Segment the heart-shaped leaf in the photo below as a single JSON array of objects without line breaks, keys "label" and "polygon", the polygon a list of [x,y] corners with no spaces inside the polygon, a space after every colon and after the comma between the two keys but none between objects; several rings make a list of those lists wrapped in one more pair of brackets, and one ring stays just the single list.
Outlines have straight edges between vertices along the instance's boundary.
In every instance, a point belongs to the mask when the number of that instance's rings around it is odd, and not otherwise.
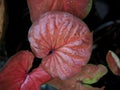
[{"label": "heart-shaped leaf", "polygon": [[32,71],[32,72],[29,73],[29,71],[32,65],[33,59],[34,57],[32,53],[28,51],[21,51],[19,52],[10,58],[6,64],[5,65],[0,72],[0,90],[39,90],[39,86],[44,83],[48,81],[50,78],[51,80],[51,76],[47,75],[49,74],[45,72],[41,66],[40,66]]},{"label": "heart-shaped leaf", "polygon": [[65,79],[74,75],[81,69],[81,66],[83,66],[87,63],[89,59],[91,54],[92,44],[92,34],[89,30],[87,26],[84,22],[79,19],[68,13],[62,12],[50,12],[46,13],[34,23],[31,27],[29,31],[28,37],[32,50],[37,57],[43,59],[42,62],[42,67],[53,77],[58,77],[62,79]]}]

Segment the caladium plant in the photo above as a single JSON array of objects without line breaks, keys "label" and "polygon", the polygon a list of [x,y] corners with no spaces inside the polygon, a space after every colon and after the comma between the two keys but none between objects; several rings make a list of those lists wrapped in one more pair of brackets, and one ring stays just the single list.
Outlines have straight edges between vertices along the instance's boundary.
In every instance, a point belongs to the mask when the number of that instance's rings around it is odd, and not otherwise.
[{"label": "caladium plant", "polygon": [[[87,26],[81,19],[84,19],[88,14],[91,8],[92,2],[92,0],[27,0],[29,9],[30,11],[31,20],[33,23],[29,30],[28,37],[32,51],[34,54],[34,56],[31,52],[27,51],[23,51],[19,52],[10,58],[6,64],[0,72],[0,90],[39,90],[39,85],[43,84],[51,79],[53,79],[52,81],[48,82],[48,84],[52,84],[54,86],[58,89],[63,90],[103,90],[104,88],[105,87],[99,88],[95,88],[85,84],[92,84],[97,82],[101,77],[107,73],[107,70],[105,66],[101,65],[97,65],[97,66],[89,64],[87,64],[89,60],[91,54],[92,48],[92,33]],[[42,58],[42,63],[36,68],[30,72],[30,68],[32,67],[32,64],[34,57],[35,54],[35,57]]]},{"label": "caladium plant", "polygon": [[49,11],[63,11],[68,12],[82,19],[84,19],[88,14],[89,13],[92,6],[92,0],[27,0],[28,5],[30,13],[31,19],[32,23],[33,22],[39,18],[39,16]]},{"label": "caladium plant", "polygon": [[32,53],[28,51],[21,51],[11,57],[8,61],[4,66],[0,72],[0,90],[40,90],[39,87],[40,85],[45,83],[46,82],[51,79],[51,77],[48,73],[44,71],[42,67],[40,65],[39,67],[35,69],[30,72],[28,71],[31,69],[34,57]]},{"label": "caladium plant", "polygon": [[28,34],[28,38],[30,43],[30,45],[36,57],[41,58],[42,58],[42,62],[41,66],[53,77],[58,77],[61,79],[65,79],[70,77],[76,74],[80,70],[82,66],[86,65],[90,57],[92,48],[92,34],[86,24],[78,18],[73,16],[74,15],[64,12],[47,12],[38,19],[40,20],[35,21],[31,27]]}]

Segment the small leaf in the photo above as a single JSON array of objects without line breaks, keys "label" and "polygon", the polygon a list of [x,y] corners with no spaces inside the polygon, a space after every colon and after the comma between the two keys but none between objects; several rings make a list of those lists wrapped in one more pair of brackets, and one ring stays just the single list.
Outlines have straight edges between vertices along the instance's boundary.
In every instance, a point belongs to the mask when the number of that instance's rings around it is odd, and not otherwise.
[{"label": "small leaf", "polygon": [[108,64],[108,66],[112,72],[114,74],[120,76],[120,59],[119,58],[113,51],[109,50],[106,56],[106,60]]},{"label": "small leaf", "polygon": [[84,66],[80,72],[80,74],[79,72],[77,76],[76,77],[78,78],[75,78],[81,81],[86,84],[91,84],[95,83],[103,76],[107,73],[107,68],[103,65],[99,64],[101,65],[95,65],[89,64],[85,66]]}]

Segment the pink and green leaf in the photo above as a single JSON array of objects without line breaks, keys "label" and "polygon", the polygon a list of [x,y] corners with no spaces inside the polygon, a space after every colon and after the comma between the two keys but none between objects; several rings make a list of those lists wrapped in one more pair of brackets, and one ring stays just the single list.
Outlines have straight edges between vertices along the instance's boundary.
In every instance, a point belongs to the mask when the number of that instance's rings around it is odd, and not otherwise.
[{"label": "pink and green leaf", "polygon": [[99,64],[101,65],[95,65],[89,64],[85,66],[84,66],[78,75],[80,81],[81,81],[86,84],[91,84],[95,83],[107,73],[107,68],[103,65]]},{"label": "pink and green leaf", "polygon": [[[64,79],[68,78],[75,75],[77,73],[78,73],[82,66],[86,65],[89,60],[91,54],[92,48],[92,43],[93,39],[92,38],[92,34],[86,24],[80,19],[66,12],[60,12],[54,11],[56,12],[48,12],[46,13],[34,23],[33,24],[30,28],[28,34],[28,39],[30,43],[31,48],[35,56],[39,58],[42,58],[42,61],[41,66],[54,78],[58,77],[63,80]],[[51,52],[53,53],[50,53]]]},{"label": "pink and green leaf", "polygon": [[108,66],[112,72],[114,74],[120,76],[120,59],[119,58],[113,51],[109,50],[106,56],[106,60],[108,64]]}]

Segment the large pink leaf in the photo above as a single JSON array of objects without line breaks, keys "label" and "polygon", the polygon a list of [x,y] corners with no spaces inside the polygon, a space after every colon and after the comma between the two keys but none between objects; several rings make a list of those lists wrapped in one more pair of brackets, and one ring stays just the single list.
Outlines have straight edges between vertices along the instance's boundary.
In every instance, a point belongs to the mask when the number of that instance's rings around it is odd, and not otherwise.
[{"label": "large pink leaf", "polygon": [[114,74],[120,76],[120,59],[119,58],[113,51],[109,50],[106,56],[106,60],[110,69],[113,73]]},{"label": "large pink leaf", "polygon": [[91,8],[92,4],[92,0],[27,0],[29,9],[32,22],[38,19],[40,16],[41,15],[49,11],[65,11],[70,13],[81,18],[81,19],[85,18],[88,14]]},{"label": "large pink leaf", "polygon": [[81,69],[81,66],[85,65],[88,61],[90,57],[91,53],[92,45],[92,34],[89,30],[87,26],[84,22],[79,19],[68,13],[62,12],[49,12],[40,17],[31,27],[29,31],[28,37],[29,39],[30,45],[32,49],[32,50],[38,58],[43,58],[42,63],[42,67],[50,74],[54,77],[58,77],[62,79],[65,79],[74,75]]},{"label": "large pink leaf", "polygon": [[28,73],[28,72],[30,69],[31,68],[34,56],[28,51],[21,51],[19,52],[10,58],[3,68],[0,72],[0,90],[39,90],[39,86],[44,83],[48,81],[51,77],[40,67],[42,66],[40,66],[32,71],[33,72]]}]

